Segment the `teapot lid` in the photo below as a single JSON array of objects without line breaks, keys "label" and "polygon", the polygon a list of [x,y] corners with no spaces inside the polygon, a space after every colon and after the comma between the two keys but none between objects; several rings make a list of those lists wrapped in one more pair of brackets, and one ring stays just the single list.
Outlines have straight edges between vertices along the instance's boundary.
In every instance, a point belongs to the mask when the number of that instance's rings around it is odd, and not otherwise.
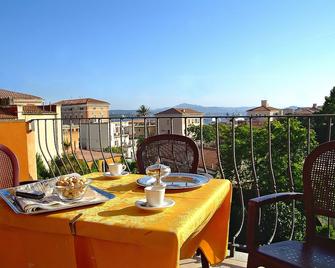
[{"label": "teapot lid", "polygon": [[147,171],[152,171],[159,170],[161,171],[170,170],[170,167],[166,165],[162,164],[161,163],[160,159],[158,156],[156,163],[147,167],[146,170]]}]

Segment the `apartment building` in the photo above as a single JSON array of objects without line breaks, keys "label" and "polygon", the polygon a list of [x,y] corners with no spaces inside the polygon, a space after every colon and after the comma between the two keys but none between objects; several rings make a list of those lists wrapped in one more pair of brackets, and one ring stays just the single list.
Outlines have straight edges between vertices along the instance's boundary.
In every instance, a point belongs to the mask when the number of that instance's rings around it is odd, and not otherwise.
[{"label": "apartment building", "polygon": [[156,119],[147,118],[144,122],[144,118],[137,118],[130,121],[128,121],[128,127],[125,128],[126,133],[128,133],[131,139],[132,138],[137,139],[145,136],[145,133],[148,137],[151,136],[156,135],[156,130],[157,132],[156,125]]},{"label": "apartment building", "polygon": [[311,115],[320,111],[322,107],[323,106],[319,106],[315,103],[310,107],[300,107],[296,108],[293,112],[293,114],[298,115],[302,115],[306,116]]},{"label": "apartment building", "polygon": [[155,114],[155,116],[159,118],[158,121],[158,126],[159,134],[168,134],[172,133],[174,134],[185,135],[185,131],[189,127],[193,125],[195,126],[199,126],[201,121],[204,114],[198,111],[192,109],[184,108],[171,108],[164,111]]},{"label": "apartment building", "polygon": [[[282,115],[282,110],[280,109],[269,106],[268,101],[266,100],[261,100],[261,106],[260,106],[247,110],[247,115],[251,116],[255,116],[256,118],[253,119],[253,124],[256,125],[260,125],[267,121],[268,120],[266,117],[262,117],[260,116],[265,116]],[[273,117],[270,117],[270,121],[273,121]]]},{"label": "apartment building", "polygon": [[[27,121],[28,131],[34,133],[33,137],[30,141],[34,147],[33,151],[41,155],[44,162],[49,161],[53,158],[62,154],[63,154],[61,124],[61,108],[57,105],[44,105],[44,100],[40,97],[24,93],[4,89],[0,89],[0,118],[3,122],[11,120]],[[31,155],[29,159],[35,159],[35,155]]]},{"label": "apartment building", "polygon": [[134,158],[131,142],[129,138],[129,134],[125,133],[125,129],[129,126],[127,121],[122,122],[122,127],[120,127],[120,123],[111,121],[110,123],[90,123],[92,124],[85,123],[81,124],[80,133],[79,137],[81,146],[83,150],[102,151],[107,151],[108,153],[110,147],[116,147],[122,150],[126,158]]},{"label": "apartment building", "polygon": [[[70,118],[72,123],[78,124],[79,120],[75,119],[84,119],[79,122],[89,122],[85,118],[109,118],[109,108],[110,104],[108,102],[91,98],[83,98],[79,99],[70,99],[59,101],[54,104],[62,106],[61,107],[62,118],[64,119],[64,124],[70,124]],[[94,120],[89,121],[94,123]]]}]

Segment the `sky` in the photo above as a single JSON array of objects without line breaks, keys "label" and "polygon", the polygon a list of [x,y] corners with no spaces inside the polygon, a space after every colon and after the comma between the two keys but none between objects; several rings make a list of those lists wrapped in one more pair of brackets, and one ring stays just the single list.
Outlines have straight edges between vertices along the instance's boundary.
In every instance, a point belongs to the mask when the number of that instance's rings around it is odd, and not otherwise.
[{"label": "sky", "polygon": [[267,99],[271,105],[280,108],[292,105],[310,106],[314,103],[322,104],[325,97],[335,85],[335,0],[283,0],[279,1],[263,0],[131,0],[56,0],[0,0],[0,88],[23,92],[43,97],[47,103],[70,98],[90,97],[110,101],[112,109],[135,109],[142,104],[153,108],[173,106],[183,102],[208,106],[257,106],[261,99]]}]

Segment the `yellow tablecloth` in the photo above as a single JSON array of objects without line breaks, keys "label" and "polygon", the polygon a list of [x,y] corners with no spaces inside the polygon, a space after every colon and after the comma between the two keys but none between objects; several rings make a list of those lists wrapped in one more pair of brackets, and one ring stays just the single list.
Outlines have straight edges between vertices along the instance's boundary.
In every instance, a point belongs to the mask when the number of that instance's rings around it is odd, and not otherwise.
[{"label": "yellow tablecloth", "polygon": [[[5,264],[13,264],[11,259],[18,255],[23,268],[29,266],[38,267],[159,267],[178,267],[179,258],[191,257],[199,246],[202,249],[211,264],[219,263],[225,258],[228,240],[228,231],[231,197],[231,185],[229,181],[213,179],[207,184],[200,188],[187,191],[168,191],[166,196],[176,202],[175,206],[160,212],[143,211],[134,206],[135,201],[144,197],[143,189],[136,185],[136,180],[140,175],[131,175],[117,179],[102,177],[100,173],[90,174],[93,178],[93,185],[116,195],[115,198],[103,204],[53,214],[30,216],[14,215],[4,203],[0,201],[0,237],[8,237],[10,248],[4,243],[0,243],[0,260],[6,259]],[[76,236],[71,236],[68,225],[70,220],[79,213],[83,213],[76,224]],[[18,242],[18,236],[22,237],[19,249],[13,247]],[[6,255],[11,250],[16,253]],[[4,267],[15,267],[12,265]]]}]

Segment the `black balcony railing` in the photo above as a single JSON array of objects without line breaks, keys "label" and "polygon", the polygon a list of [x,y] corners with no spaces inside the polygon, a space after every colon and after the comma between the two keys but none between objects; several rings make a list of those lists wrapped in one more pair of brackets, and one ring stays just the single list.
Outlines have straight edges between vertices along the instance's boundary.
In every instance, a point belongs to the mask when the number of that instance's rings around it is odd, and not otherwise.
[{"label": "black balcony railing", "polygon": [[[318,115],[254,116],[176,117],[154,117],[92,118],[38,119],[30,121],[36,134],[38,152],[46,168],[46,174],[53,176],[73,172],[83,174],[95,171],[105,171],[107,162],[124,161],[129,171],[136,172],[135,166],[136,158],[136,147],[145,138],[153,135],[167,133],[185,135],[193,138],[199,146],[200,157],[199,172],[209,173],[215,177],[231,180],[234,188],[230,230],[230,247],[232,255],[235,248],[245,249],[247,202],[250,198],[265,194],[283,191],[302,191],[302,165],[305,157],[317,144],[333,139],[334,133],[334,127],[332,121],[334,114]],[[290,239],[299,239],[295,232],[301,232],[303,221],[299,213],[303,208],[293,202],[284,207],[276,206],[262,212],[259,223],[267,222],[262,237],[263,243],[268,243],[286,236]],[[195,123],[189,123],[189,119],[200,119]],[[285,221],[279,219],[284,215]],[[297,226],[296,221],[300,222]]]}]

